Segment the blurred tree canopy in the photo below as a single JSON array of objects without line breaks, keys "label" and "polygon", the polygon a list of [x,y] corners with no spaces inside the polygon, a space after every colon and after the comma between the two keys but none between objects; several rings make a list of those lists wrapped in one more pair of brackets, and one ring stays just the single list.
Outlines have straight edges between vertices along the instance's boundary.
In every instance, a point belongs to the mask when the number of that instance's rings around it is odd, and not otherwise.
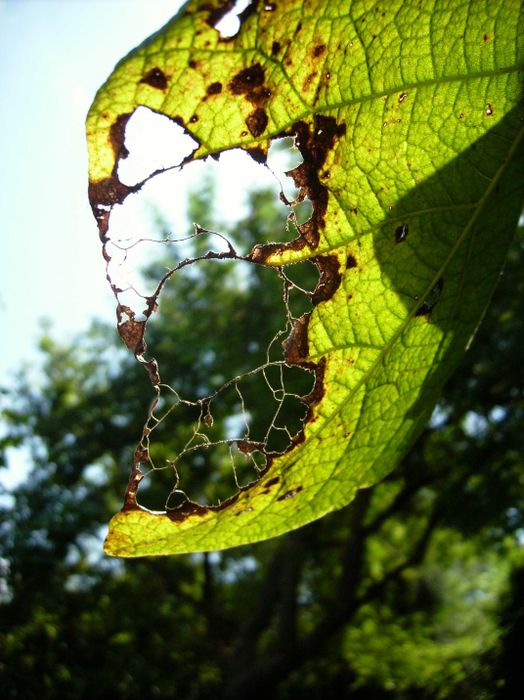
[{"label": "blurred tree canopy", "polygon": [[[103,525],[119,506],[151,387],[146,372],[123,350],[112,329],[96,324],[76,343],[61,346],[47,334],[41,340],[44,373],[37,384],[22,374],[16,389],[2,392],[7,426],[1,447],[26,446],[33,464],[28,478],[12,492],[1,495],[0,681],[4,698],[122,698],[243,698],[264,693],[276,698],[467,699],[518,697],[521,689],[514,665],[522,641],[524,476],[522,325],[524,249],[521,235],[512,248],[506,270],[474,342],[446,389],[429,425],[398,469],[378,486],[362,491],[350,506],[285,537],[216,554],[130,560],[106,559],[101,552]],[[162,298],[157,322],[148,327],[160,363],[171,386],[204,395],[234,372],[245,372],[264,360],[267,345],[286,321],[273,313],[283,286],[275,271],[253,266],[236,279],[228,261],[207,261],[194,272],[187,268],[174,275]],[[228,455],[208,452],[192,454],[184,466],[184,482],[194,499],[212,503],[231,494],[236,486]],[[268,191],[250,194],[248,214],[227,236],[244,247],[272,238],[282,219]],[[195,420],[194,410],[181,408],[175,428],[158,427],[154,457],[159,464],[186,442]],[[167,469],[152,475],[139,499],[145,506],[161,508],[174,477]],[[213,221],[213,192],[210,184],[191,198],[190,217],[204,227]],[[231,391],[213,425],[217,440],[227,436],[230,418],[238,413],[238,395]],[[269,410],[263,393],[255,387],[249,401],[253,430],[267,423]],[[315,274],[313,266],[295,271],[296,281],[311,290]],[[307,375],[289,378],[298,394],[308,392]],[[176,319],[176,335],[158,334],[166,318]],[[300,407],[292,405],[287,420],[301,421]],[[240,481],[254,477],[252,465],[235,477]],[[198,237],[193,245],[209,245]]]}]

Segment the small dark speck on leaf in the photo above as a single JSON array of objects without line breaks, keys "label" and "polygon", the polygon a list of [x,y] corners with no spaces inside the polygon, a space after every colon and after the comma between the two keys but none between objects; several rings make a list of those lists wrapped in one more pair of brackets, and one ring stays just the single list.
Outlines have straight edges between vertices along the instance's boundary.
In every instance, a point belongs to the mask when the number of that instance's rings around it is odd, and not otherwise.
[{"label": "small dark speck on leaf", "polygon": [[305,93],[311,86],[311,85],[317,74],[315,70],[307,75],[303,82],[302,88]]},{"label": "small dark speck on leaf", "polygon": [[163,71],[156,66],[143,76],[143,78],[138,82],[146,84],[153,88],[161,90],[165,90],[168,83],[167,78]]},{"label": "small dark speck on leaf", "polygon": [[276,10],[276,3],[268,2],[267,1],[264,5],[264,11],[268,12],[272,12]]},{"label": "small dark speck on leaf", "polygon": [[221,93],[222,89],[222,83],[218,82],[213,82],[208,86],[206,91],[208,95],[215,95]]},{"label": "small dark speck on leaf", "polygon": [[196,69],[197,65],[197,62],[194,60],[190,60],[188,64],[190,68],[195,69]]},{"label": "small dark speck on leaf", "polygon": [[314,57],[318,57],[324,53],[326,49],[326,45],[324,44],[317,44],[313,49],[313,55]]},{"label": "small dark speck on leaf", "polygon": [[432,311],[436,305],[440,298],[444,284],[441,277],[434,286],[426,297],[421,305],[416,312],[414,316],[422,316],[429,315]]},{"label": "small dark speck on leaf", "polygon": [[492,116],[493,112],[493,109],[491,104],[489,103],[487,103],[485,112],[487,116]]},{"label": "small dark speck on leaf", "polygon": [[272,56],[276,56],[280,52],[281,46],[280,42],[274,41],[272,45],[272,47],[271,52]]},{"label": "small dark speck on leaf", "polygon": [[399,95],[398,100],[398,102],[401,103],[405,100],[409,93],[403,92]]},{"label": "small dark speck on leaf", "polygon": [[460,120],[461,119],[464,119],[465,116],[464,113],[461,112],[459,115]]},{"label": "small dark speck on leaf", "polygon": [[237,510],[235,513],[235,516],[239,516],[245,513],[253,512],[254,511],[253,507],[249,506],[241,510]]},{"label": "small dark speck on leaf", "polygon": [[174,115],[176,116],[171,117],[172,121],[182,127],[184,127],[185,126],[183,118],[179,115]]},{"label": "small dark speck on leaf", "polygon": [[400,243],[404,242],[407,238],[409,230],[408,225],[409,224],[401,224],[401,225],[397,227],[395,231],[395,235],[396,243]]},{"label": "small dark speck on leaf", "polygon": [[189,120],[190,123],[196,123],[198,121],[199,117],[195,114],[191,116]]},{"label": "small dark speck on leaf", "polygon": [[280,479],[279,477],[274,477],[268,481],[265,485],[266,488],[268,488],[278,483],[279,483]]},{"label": "small dark speck on leaf", "polygon": [[346,265],[346,269],[351,269],[357,267],[358,264],[356,259],[355,258],[352,254],[349,254],[347,258]]},{"label": "small dark speck on leaf", "polygon": [[488,42],[490,39],[490,35],[487,33],[486,32],[483,36],[483,38],[484,42]]},{"label": "small dark speck on leaf", "polygon": [[292,498],[298,494],[302,489],[303,491],[303,486],[299,485],[301,486],[299,486],[288,491],[282,495],[277,498],[278,501],[288,500],[288,499]]}]

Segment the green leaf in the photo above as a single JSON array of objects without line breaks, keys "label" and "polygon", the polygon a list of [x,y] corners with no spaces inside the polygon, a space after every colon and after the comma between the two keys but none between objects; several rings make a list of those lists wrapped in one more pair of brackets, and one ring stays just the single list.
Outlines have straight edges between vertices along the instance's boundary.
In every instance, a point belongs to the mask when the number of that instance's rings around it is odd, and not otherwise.
[{"label": "green leaf", "polygon": [[[293,134],[304,161],[292,175],[315,209],[296,242],[256,246],[250,260],[275,266],[313,259],[321,273],[312,314],[299,319],[285,344],[286,361],[315,368],[316,382],[303,431],[285,454],[273,457],[261,479],[214,508],[188,504],[167,514],[147,512],[136,504],[140,449],[123,510],[112,519],[105,551],[122,557],[220,549],[272,537],[300,526],[350,502],[358,489],[377,483],[395,466],[427,421],[442,386],[468,346],[502,268],[522,204],[523,124],[521,99],[523,26],[519,3],[505,0],[393,2],[386,3],[279,0],[275,3],[252,3],[235,37],[224,40],[212,24],[232,3],[191,1],[169,24],[121,61],[97,95],[88,117],[90,197],[103,242],[107,240],[111,208],[134,190],[118,181],[117,164],[123,154],[124,125],[139,104],[176,119],[200,144],[192,160],[240,146],[262,161],[273,138]],[[119,328],[128,345],[141,355],[144,326],[130,320]]]}]

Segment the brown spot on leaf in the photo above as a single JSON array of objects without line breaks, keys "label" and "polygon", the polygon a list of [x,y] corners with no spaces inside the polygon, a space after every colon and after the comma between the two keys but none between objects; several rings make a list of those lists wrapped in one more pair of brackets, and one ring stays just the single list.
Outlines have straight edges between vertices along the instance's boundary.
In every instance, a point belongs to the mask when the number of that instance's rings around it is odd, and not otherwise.
[{"label": "brown spot on leaf", "polygon": [[[256,63],[248,68],[244,69],[231,79],[228,86],[233,95],[243,95],[250,103],[259,108],[263,108],[267,103],[272,94],[270,89],[264,85],[264,79],[265,73],[260,63]],[[261,119],[258,115],[256,117],[250,115],[251,119]]]},{"label": "brown spot on leaf", "polygon": [[327,255],[311,258],[318,268],[320,275],[319,280],[312,296],[312,304],[316,305],[321,302],[329,300],[334,294],[340,285],[342,278],[340,271],[340,266],[339,261],[336,255]]},{"label": "brown spot on leaf", "polygon": [[302,401],[308,406],[308,415],[306,416],[305,423],[306,423],[311,419],[313,407],[319,403],[325,394],[325,388],[324,381],[326,361],[325,357],[322,357],[315,369],[315,383],[310,393],[302,397]]},{"label": "brown spot on leaf", "polygon": [[190,516],[196,515],[201,516],[205,515],[210,509],[209,507],[201,505],[192,501],[188,500],[181,505],[166,511],[166,514],[169,519],[174,522],[182,522]]},{"label": "brown spot on leaf", "polygon": [[250,132],[253,137],[258,137],[264,132],[267,127],[268,122],[268,118],[265,110],[261,108],[257,108],[251,113],[250,113],[246,119],[246,123]]},{"label": "brown spot on leaf", "polygon": [[259,245],[255,246],[247,258],[256,264],[265,264],[266,262],[271,256],[281,254],[282,252],[291,250],[298,251],[302,250],[307,243],[304,237],[300,237],[295,239],[289,243],[272,243]]},{"label": "brown spot on leaf", "polygon": [[254,161],[260,164],[265,164],[267,160],[267,152],[261,147],[254,147],[246,149],[246,151],[251,157]]},{"label": "brown spot on leaf", "polygon": [[196,61],[192,59],[190,60],[189,60],[188,64],[190,68],[195,69],[197,68],[197,61]]},{"label": "brown spot on leaf", "polygon": [[222,83],[217,81],[212,83],[208,86],[206,91],[208,95],[215,95],[221,93],[222,89]]},{"label": "brown spot on leaf", "polygon": [[132,113],[126,113],[118,116],[117,118],[110,128],[109,138],[114,154],[116,160],[125,159],[129,154],[124,144],[125,138],[125,130],[127,123],[132,115]]},{"label": "brown spot on leaf", "polygon": [[297,487],[289,490],[285,493],[277,498],[278,501],[288,500],[288,499],[292,498],[298,494],[302,489],[303,491],[303,486],[301,485]]},{"label": "brown spot on leaf", "polygon": [[347,258],[346,265],[346,269],[349,269],[356,268],[358,264],[356,258],[351,254],[349,254]]},{"label": "brown spot on leaf", "polygon": [[319,44],[315,46],[314,46],[312,50],[312,53],[315,58],[320,56],[324,53],[326,49],[326,45],[324,44]]},{"label": "brown spot on leaf", "polygon": [[130,187],[122,184],[115,175],[100,181],[89,183],[88,194],[93,214],[97,221],[101,240],[104,241],[108,230],[110,213],[109,208],[118,203],[122,202],[128,194],[138,190],[139,186]]},{"label": "brown spot on leaf", "polygon": [[268,488],[269,488],[279,483],[280,479],[279,477],[274,477],[272,478],[266,482],[265,487]]},{"label": "brown spot on leaf", "polygon": [[251,2],[247,5],[245,9],[238,14],[238,18],[241,26],[255,10],[257,6],[258,0],[251,0]]},{"label": "brown spot on leaf", "polygon": [[224,16],[231,10],[235,3],[235,0],[218,0],[217,4],[209,2],[201,4],[199,8],[201,11],[205,11],[209,12],[206,22],[210,27],[216,28],[216,26]]},{"label": "brown spot on leaf", "polygon": [[310,314],[306,313],[296,320],[289,335],[283,343],[284,357],[287,364],[302,364],[309,353],[308,336],[308,326],[310,318]]},{"label": "brown spot on leaf", "polygon": [[148,460],[148,453],[140,447],[135,452],[135,461],[128,481],[122,509],[124,512],[129,511],[138,510],[137,495],[138,487],[143,478],[143,475],[140,470],[139,467],[140,462]]},{"label": "brown spot on leaf", "polygon": [[260,64],[261,63],[256,63],[251,66],[242,70],[231,79],[229,83],[229,88],[232,93],[236,95],[242,94],[246,95],[252,91],[255,88],[263,85],[265,75],[264,70]]},{"label": "brown spot on leaf", "polygon": [[316,72],[310,72],[303,81],[302,88],[304,92],[308,91],[311,86],[312,83],[317,74]]},{"label": "brown spot on leaf", "polygon": [[143,77],[139,82],[146,84],[156,89],[163,90],[167,89],[168,82],[167,78],[164,72],[160,68],[157,67],[153,68],[146,74]]},{"label": "brown spot on leaf", "polygon": [[175,123],[184,128],[185,128],[185,125],[184,120],[180,115],[176,115],[169,118]]},{"label": "brown spot on leaf", "polygon": [[295,144],[303,158],[303,163],[288,173],[293,179],[299,190],[299,199],[309,198],[313,205],[313,213],[309,221],[299,227],[300,233],[306,238],[309,245],[313,247],[318,245],[319,235],[319,228],[325,227],[324,216],[327,208],[328,194],[327,188],[320,182],[319,173],[327,157],[328,152],[333,148],[335,139],[346,133],[346,127],[344,123],[338,125],[334,117],[315,114],[312,132],[305,122],[297,122],[292,126],[295,133]]},{"label": "brown spot on leaf", "polygon": [[280,42],[274,41],[272,45],[271,54],[274,57],[278,55],[281,49],[281,45]]},{"label": "brown spot on leaf", "polygon": [[320,181],[319,174],[327,157],[328,152],[333,148],[335,140],[346,133],[346,127],[344,123],[338,124],[333,116],[315,115],[312,132],[307,123],[301,121],[295,123],[290,131],[283,132],[278,136],[295,136],[295,145],[299,150],[303,158],[303,162],[287,174],[292,177],[299,190],[297,201],[303,201],[306,197],[311,200],[313,207],[313,212],[310,219],[298,227],[300,237],[286,244],[280,243],[274,243],[256,246],[248,258],[254,262],[262,264],[271,256],[286,251],[298,251],[309,245],[312,249],[318,245],[319,237],[319,229],[324,227],[325,223],[324,217],[327,208],[328,196],[328,190]]},{"label": "brown spot on leaf", "polygon": [[250,455],[254,452],[258,451],[263,452],[264,450],[264,443],[242,439],[240,440],[236,440],[236,444],[240,452],[246,455]]}]

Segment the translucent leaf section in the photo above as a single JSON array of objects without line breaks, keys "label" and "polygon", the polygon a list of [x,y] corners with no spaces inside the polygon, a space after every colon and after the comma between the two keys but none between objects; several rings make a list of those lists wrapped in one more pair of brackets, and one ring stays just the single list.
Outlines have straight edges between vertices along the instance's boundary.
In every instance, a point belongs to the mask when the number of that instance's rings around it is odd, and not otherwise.
[{"label": "translucent leaf section", "polygon": [[[220,549],[272,537],[298,527],[350,502],[358,489],[374,484],[392,469],[426,423],[441,388],[468,345],[499,276],[521,208],[523,187],[522,50],[524,30],[519,3],[501,0],[404,3],[346,2],[279,0],[274,3],[253,2],[241,16],[240,31],[224,40],[214,25],[233,3],[189,2],[180,15],[125,58],[98,93],[88,117],[90,199],[104,243],[112,209],[134,189],[119,182],[117,161],[124,156],[124,126],[140,104],[171,117],[199,143],[190,161],[240,146],[262,163],[273,138],[292,135],[305,161],[291,173],[297,185],[313,205],[313,214],[294,242],[258,245],[249,256],[253,263],[277,266],[312,258],[321,272],[312,312],[298,320],[284,347],[286,362],[315,368],[316,382],[302,436],[285,454],[268,460],[268,468],[259,480],[216,507],[184,508],[167,514],[145,511],[128,496],[124,509],[112,519],[105,551],[117,556],[140,556]],[[141,326],[129,342],[140,350],[143,338]]]}]

